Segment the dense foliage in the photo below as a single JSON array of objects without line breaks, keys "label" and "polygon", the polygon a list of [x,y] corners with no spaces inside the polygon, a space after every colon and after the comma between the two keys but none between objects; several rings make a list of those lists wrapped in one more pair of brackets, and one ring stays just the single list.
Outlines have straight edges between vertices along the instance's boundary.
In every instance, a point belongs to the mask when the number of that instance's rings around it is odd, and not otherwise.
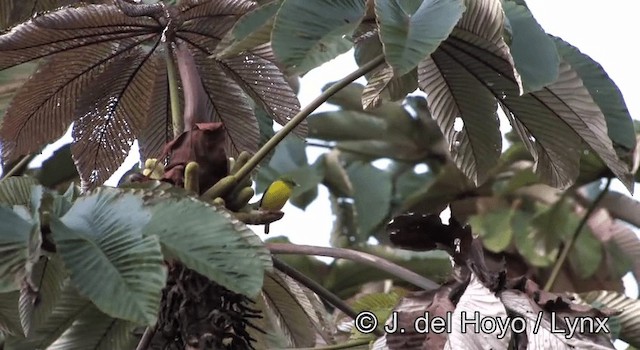
[{"label": "dense foliage", "polygon": [[[628,273],[640,278],[640,240],[631,227],[640,227],[640,204],[626,195],[608,190],[615,178],[631,190],[638,179],[638,133],[619,90],[599,64],[562,39],[545,33],[522,0],[270,0],[88,1],[0,0],[0,149],[4,174],[0,182],[0,349],[213,349],[342,347],[383,349],[470,348],[486,340],[492,348],[611,348],[615,338],[640,347],[638,301],[625,297],[621,277]],[[263,210],[250,199],[283,175],[297,182],[290,203],[303,209],[317,198],[319,185],[328,188],[334,223],[332,231],[312,233],[331,236],[331,248],[298,246],[279,236],[263,242],[248,227],[286,218],[285,212]],[[336,83],[329,82],[312,105],[301,107],[296,95],[299,77],[352,48],[359,69]],[[462,312],[475,311],[484,317],[522,319],[529,332],[506,332],[504,337],[460,332]],[[401,327],[425,312],[450,319],[454,331],[440,334],[383,334],[382,328],[395,310]],[[550,330],[587,318],[601,320],[610,332],[579,332],[572,338]],[[103,186],[123,162],[137,140],[141,165],[133,167],[115,187]],[[73,139],[35,169],[26,167],[35,155],[70,129]],[[369,311],[379,319],[378,328],[363,333],[353,325],[357,312]],[[310,144],[328,150],[311,164],[306,156]],[[325,101],[337,107],[333,112],[313,112]],[[447,207],[453,217],[447,226],[438,217]],[[512,130],[502,135],[499,115],[509,122]],[[327,264],[312,256],[340,258]],[[364,75],[366,87],[353,82]],[[284,127],[274,133],[274,121]]]}]

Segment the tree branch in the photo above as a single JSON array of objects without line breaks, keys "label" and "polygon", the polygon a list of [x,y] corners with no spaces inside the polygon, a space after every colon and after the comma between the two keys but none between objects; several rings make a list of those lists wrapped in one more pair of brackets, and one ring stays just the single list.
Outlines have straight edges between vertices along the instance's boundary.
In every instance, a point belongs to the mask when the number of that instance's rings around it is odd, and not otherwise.
[{"label": "tree branch", "polygon": [[272,254],[288,254],[311,255],[323,256],[346,259],[368,265],[389,273],[401,279],[427,291],[438,289],[440,285],[414,272],[380,257],[366,253],[343,248],[323,247],[282,243],[267,243],[266,245]]}]

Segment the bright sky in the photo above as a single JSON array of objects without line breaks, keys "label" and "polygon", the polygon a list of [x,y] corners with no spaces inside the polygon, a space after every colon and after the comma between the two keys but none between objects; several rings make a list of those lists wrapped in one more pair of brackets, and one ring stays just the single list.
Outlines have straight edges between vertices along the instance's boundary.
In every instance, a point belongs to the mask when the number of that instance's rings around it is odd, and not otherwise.
[{"label": "bright sky", "polygon": [[[601,64],[621,90],[632,116],[640,119],[640,52],[633,43],[640,32],[637,16],[640,11],[640,0],[612,0],[608,1],[584,0],[526,0],[536,19],[548,33],[558,36],[572,44]],[[311,204],[305,212],[289,205],[285,209],[286,214],[283,219],[271,225],[270,237],[286,235],[295,243],[328,246],[333,219],[328,200],[328,193],[324,187],[320,185],[318,199]],[[300,99],[303,106],[307,104],[321,92],[321,87],[329,82],[338,80],[356,68],[351,51],[309,73],[301,81]],[[135,156],[130,156],[121,169],[108,184],[114,185],[124,171],[128,170],[137,160]],[[625,278],[628,295],[637,297],[638,293],[637,283],[631,278]],[[42,156],[37,158],[32,164],[38,164],[52,153],[53,150],[63,144],[57,142],[57,147],[46,150]],[[627,193],[620,183],[614,183],[612,189]],[[261,226],[253,228],[261,237],[266,238]],[[319,152],[311,150],[309,154],[311,162],[318,156]],[[331,106],[323,105],[320,110],[334,109]],[[636,193],[635,198],[640,200],[640,195]]]}]

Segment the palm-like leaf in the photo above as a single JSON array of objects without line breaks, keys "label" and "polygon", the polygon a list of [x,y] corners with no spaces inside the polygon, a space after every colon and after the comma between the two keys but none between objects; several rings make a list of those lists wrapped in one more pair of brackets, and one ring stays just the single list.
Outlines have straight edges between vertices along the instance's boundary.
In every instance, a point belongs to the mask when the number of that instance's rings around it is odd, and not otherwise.
[{"label": "palm-like leaf", "polygon": [[[69,125],[74,122],[72,153],[85,187],[94,187],[104,182],[124,160],[134,140],[139,139],[141,154],[144,158],[158,156],[163,146],[172,136],[168,98],[168,83],[164,61],[166,45],[162,45],[164,39],[185,43],[194,58],[215,115],[199,117],[225,122],[228,143],[227,151],[231,156],[243,150],[256,151],[258,143],[258,125],[247,95],[254,98],[275,120],[283,124],[299,111],[300,106],[294,93],[275,64],[268,44],[247,53],[220,61],[209,58],[222,38],[242,15],[255,7],[255,2],[247,0],[206,1],[182,1],[178,7],[169,7],[169,11],[159,11],[156,5],[133,5],[120,1],[107,5],[87,5],[65,8],[38,16],[0,36],[0,70],[40,58],[47,60],[17,94],[7,111],[0,132],[2,143],[2,158],[4,162],[34,151],[61,136]],[[303,125],[297,132],[305,134]]]}]

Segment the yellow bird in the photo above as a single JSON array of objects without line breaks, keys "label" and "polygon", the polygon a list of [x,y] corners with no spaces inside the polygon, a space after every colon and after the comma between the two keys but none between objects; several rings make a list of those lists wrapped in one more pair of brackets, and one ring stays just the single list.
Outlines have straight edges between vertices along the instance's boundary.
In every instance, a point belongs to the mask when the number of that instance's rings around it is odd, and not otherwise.
[{"label": "yellow bird", "polygon": [[[259,209],[266,211],[280,211],[289,199],[293,191],[294,187],[298,186],[292,179],[285,177],[281,177],[269,185],[259,202]],[[265,234],[269,234],[269,224],[265,224]]]}]

